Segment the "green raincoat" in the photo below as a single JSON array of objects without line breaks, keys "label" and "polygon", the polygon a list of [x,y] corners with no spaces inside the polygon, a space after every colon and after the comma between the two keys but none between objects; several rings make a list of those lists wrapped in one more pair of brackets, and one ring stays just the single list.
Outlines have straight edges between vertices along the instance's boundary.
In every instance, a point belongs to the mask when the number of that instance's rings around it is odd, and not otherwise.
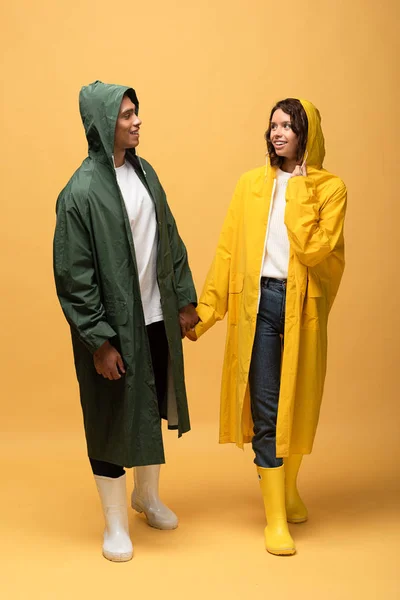
[{"label": "green raincoat", "polygon": [[[54,269],[57,292],[64,313],[71,328],[75,364],[80,390],[88,452],[91,458],[129,467],[163,463],[164,455],[155,382],[141,299],[133,239],[123,199],[116,178],[113,160],[114,132],[122,98],[126,92],[138,108],[138,102],[134,89],[104,84],[98,81],[82,89],[80,95],[80,109],[90,153],[62,191],[57,202],[57,220],[54,241]],[[164,191],[152,166],[137,157],[134,151],[128,149],[127,156],[154,201],[158,226],[157,276],[169,350],[168,392],[162,417],[167,418],[169,428],[178,429],[179,437],[190,429],[184,377],[184,364],[179,319],[179,309],[191,303],[196,304],[196,294],[188,262],[187,253],[168,205]],[[109,381],[96,373],[92,354],[107,340],[116,347],[124,360],[126,373],[119,381]]]}]

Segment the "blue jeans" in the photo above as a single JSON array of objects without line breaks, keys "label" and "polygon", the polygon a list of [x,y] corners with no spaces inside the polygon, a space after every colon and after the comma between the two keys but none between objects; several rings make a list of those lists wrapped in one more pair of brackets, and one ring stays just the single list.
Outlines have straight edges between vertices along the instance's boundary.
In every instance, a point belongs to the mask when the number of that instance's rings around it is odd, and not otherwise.
[{"label": "blue jeans", "polygon": [[252,415],[254,424],[254,436],[252,440],[252,444],[255,455],[254,461],[256,465],[265,468],[280,467],[283,463],[283,458],[276,458],[276,427],[280,387],[281,367],[285,316],[286,282],[271,278],[261,278],[261,295],[250,368],[249,379]]}]

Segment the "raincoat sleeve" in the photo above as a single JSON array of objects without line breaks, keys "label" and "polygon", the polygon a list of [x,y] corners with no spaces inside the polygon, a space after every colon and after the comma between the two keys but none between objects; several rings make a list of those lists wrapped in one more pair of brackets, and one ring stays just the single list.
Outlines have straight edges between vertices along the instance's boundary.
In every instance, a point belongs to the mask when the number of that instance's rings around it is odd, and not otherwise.
[{"label": "raincoat sleeve", "polygon": [[200,320],[195,329],[194,336],[190,339],[197,339],[217,322],[224,318],[228,309],[229,285],[230,278],[231,260],[237,224],[237,207],[242,194],[242,179],[237,185],[222,228],[219,239],[216,252],[211,266],[207,276],[197,309]]},{"label": "raincoat sleeve", "polygon": [[343,233],[344,220],[346,208],[347,194],[345,185],[340,181],[329,197],[320,208],[313,180],[309,177],[298,176],[290,179],[287,187],[286,200],[285,220],[291,245],[301,263],[308,267],[314,267],[326,258],[335,248]]},{"label": "raincoat sleeve", "polygon": [[190,268],[189,267],[187,251],[185,246],[179,234],[175,220],[170,209],[164,193],[166,208],[167,223],[170,246],[172,255],[177,295],[178,299],[178,308],[180,309],[190,304],[197,305],[197,296]]},{"label": "raincoat sleeve", "polygon": [[54,239],[53,252],[53,262],[56,287],[59,300],[67,321],[88,349],[93,353],[107,340],[116,336],[116,333],[107,322],[104,308],[101,301],[99,289],[96,280],[93,256],[91,248],[89,233],[76,206],[72,205],[67,208],[64,200],[60,199],[57,206],[57,220]]}]

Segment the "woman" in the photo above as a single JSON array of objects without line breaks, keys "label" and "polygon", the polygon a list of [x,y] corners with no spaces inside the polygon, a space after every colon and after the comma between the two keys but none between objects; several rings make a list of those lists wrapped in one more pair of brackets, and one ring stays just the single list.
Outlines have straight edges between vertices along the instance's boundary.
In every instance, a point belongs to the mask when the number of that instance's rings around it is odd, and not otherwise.
[{"label": "woman", "polygon": [[189,337],[196,340],[228,312],[227,338],[221,394],[220,443],[234,442],[241,448],[244,443],[252,441],[268,525],[265,530],[266,549],[274,555],[295,554],[295,547],[286,522],[299,523],[307,520],[307,510],[298,494],[296,480],[303,454],[311,453],[318,420],[326,370],[328,316],[339,286],[344,267],[344,249],[343,228],[346,205],[346,188],[341,180],[322,168],[325,151],[319,111],[308,101],[287,99],[276,104],[272,110],[266,138],[268,150],[267,166],[250,171],[242,176],[237,186],[222,229],[217,250],[197,310],[201,321]]}]

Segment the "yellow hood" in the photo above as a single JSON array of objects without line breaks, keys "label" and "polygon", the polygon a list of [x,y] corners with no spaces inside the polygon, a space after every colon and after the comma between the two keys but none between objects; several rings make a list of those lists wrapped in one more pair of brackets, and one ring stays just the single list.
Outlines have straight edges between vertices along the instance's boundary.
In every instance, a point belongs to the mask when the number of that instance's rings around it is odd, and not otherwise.
[{"label": "yellow hood", "polygon": [[325,155],[324,137],[322,132],[321,123],[321,117],[317,108],[310,102],[303,99],[299,99],[307,115],[308,121],[308,137],[306,149],[307,151],[307,157],[306,164],[311,167],[318,169],[322,168]]}]

